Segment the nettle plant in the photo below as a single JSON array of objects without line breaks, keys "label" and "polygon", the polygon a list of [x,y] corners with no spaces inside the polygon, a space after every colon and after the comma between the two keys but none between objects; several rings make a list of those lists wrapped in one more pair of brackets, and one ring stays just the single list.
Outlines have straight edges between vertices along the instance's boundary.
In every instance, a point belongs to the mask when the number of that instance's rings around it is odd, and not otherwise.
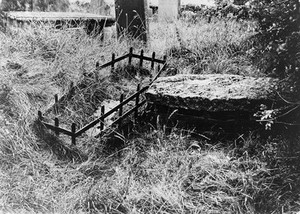
[{"label": "nettle plant", "polygon": [[291,92],[296,92],[293,90],[299,90],[300,83],[299,79],[300,57],[300,15],[299,0],[254,0],[252,3],[252,13],[253,13],[258,25],[257,30],[258,31],[257,38],[259,38],[259,43],[255,48],[257,52],[255,53],[261,58],[268,59],[268,63],[260,66],[265,66],[264,68],[265,72],[270,73],[281,79],[292,80],[287,83],[293,84],[289,86]]},{"label": "nettle plant", "polygon": [[[258,41],[254,48],[255,59],[259,59],[257,65],[263,71],[282,80],[277,92],[287,99],[281,98],[290,105],[296,106],[296,108],[292,107],[292,109],[299,109],[300,102],[300,21],[300,4],[299,0],[253,0],[251,3],[251,12],[257,23],[257,33],[256,37]],[[267,128],[269,128],[276,118],[280,117],[280,113],[286,116],[286,113],[273,109],[269,110],[265,109],[260,112],[261,119],[267,121]]]}]

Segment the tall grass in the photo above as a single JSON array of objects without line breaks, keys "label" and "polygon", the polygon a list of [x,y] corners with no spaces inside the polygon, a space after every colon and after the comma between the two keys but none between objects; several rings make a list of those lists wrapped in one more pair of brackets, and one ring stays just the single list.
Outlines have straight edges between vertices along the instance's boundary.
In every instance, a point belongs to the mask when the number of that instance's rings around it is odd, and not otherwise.
[{"label": "tall grass", "polygon": [[[37,110],[45,111],[53,102],[53,94],[63,95],[68,89],[70,83],[85,84],[84,88],[78,87],[78,96],[67,102],[61,116],[69,123],[74,120],[80,124],[87,122],[95,109],[94,103],[101,103],[102,99],[117,97],[120,92],[131,93],[138,81],[124,78],[112,83],[108,69],[98,72],[98,80],[94,79],[96,61],[103,63],[109,61],[112,53],[122,55],[132,46],[137,50],[143,47],[147,56],[154,50],[160,58],[166,52],[169,57],[169,72],[180,73],[234,73],[250,75],[258,75],[250,63],[245,51],[248,45],[245,39],[254,32],[248,31],[248,24],[231,21],[217,21],[209,25],[204,21],[194,25],[179,21],[175,24],[150,23],[150,42],[146,47],[141,42],[124,39],[118,40],[112,31],[103,42],[98,38],[87,37],[83,32],[75,32],[66,30],[54,31],[45,26],[40,26],[27,31],[13,31],[5,35],[0,32],[0,79],[1,83],[0,96],[0,212],[17,213],[260,213],[285,213],[295,211],[299,204],[298,138],[292,138],[289,143],[282,139],[270,139],[242,136],[233,142],[212,142],[201,139],[196,139],[175,129],[168,136],[162,128],[143,132],[137,127],[119,151],[107,150],[107,141],[83,136],[77,148],[70,147],[63,137],[57,138],[35,122]],[[96,97],[99,101],[90,103]],[[83,74],[93,74],[88,78]]]}]

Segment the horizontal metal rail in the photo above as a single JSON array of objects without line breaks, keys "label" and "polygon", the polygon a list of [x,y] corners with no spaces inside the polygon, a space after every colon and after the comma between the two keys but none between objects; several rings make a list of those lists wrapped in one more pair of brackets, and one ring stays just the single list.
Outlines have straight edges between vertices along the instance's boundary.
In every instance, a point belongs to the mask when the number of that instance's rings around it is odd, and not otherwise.
[{"label": "horizontal metal rail", "polygon": [[129,110],[120,117],[114,121],[111,125],[117,124],[119,123],[135,111],[140,107],[144,105],[147,101],[145,100],[141,102],[139,104],[133,108]]},{"label": "horizontal metal rail", "polygon": [[129,57],[129,54],[125,54],[125,55],[115,59],[114,61],[111,61],[102,65],[97,68],[98,69],[104,69],[102,68],[108,67],[114,65],[114,63],[121,61]]},{"label": "horizontal metal rail", "polygon": [[167,66],[166,62],[163,66],[154,77],[150,83],[149,82],[149,87],[155,82],[153,81],[157,81],[156,80],[161,74],[165,69]]},{"label": "horizontal metal rail", "polygon": [[56,132],[63,133],[69,136],[73,136],[74,135],[71,131],[58,127],[52,125],[48,123],[41,121],[43,125],[45,125],[47,128],[52,130]]},{"label": "horizontal metal rail", "polygon": [[134,58],[142,59],[141,58],[144,60],[150,61],[154,61],[154,62],[163,64],[167,61],[163,60],[157,59],[145,56],[143,56],[136,54],[134,54],[130,55]]},{"label": "horizontal metal rail", "polygon": [[149,87],[150,86],[146,86],[139,91],[129,97],[112,109],[103,115],[85,126],[78,131],[76,132],[76,136],[79,136],[97,124],[102,121],[107,117],[118,110],[118,109],[131,101],[139,95],[146,91]]}]

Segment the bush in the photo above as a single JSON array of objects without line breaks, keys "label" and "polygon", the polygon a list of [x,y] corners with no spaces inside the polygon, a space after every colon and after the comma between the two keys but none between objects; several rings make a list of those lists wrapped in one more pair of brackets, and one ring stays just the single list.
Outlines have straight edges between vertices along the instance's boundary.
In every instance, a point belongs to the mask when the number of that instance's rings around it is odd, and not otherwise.
[{"label": "bush", "polygon": [[278,78],[286,80],[285,89],[287,89],[294,94],[299,94],[300,90],[300,80],[299,76],[300,58],[300,34],[299,29],[300,25],[299,0],[263,0],[265,1],[254,0],[252,3],[252,12],[257,20],[258,28],[257,27],[258,33],[256,37],[259,41],[255,47],[255,58],[260,60],[257,61],[260,68],[268,74],[271,74]]}]

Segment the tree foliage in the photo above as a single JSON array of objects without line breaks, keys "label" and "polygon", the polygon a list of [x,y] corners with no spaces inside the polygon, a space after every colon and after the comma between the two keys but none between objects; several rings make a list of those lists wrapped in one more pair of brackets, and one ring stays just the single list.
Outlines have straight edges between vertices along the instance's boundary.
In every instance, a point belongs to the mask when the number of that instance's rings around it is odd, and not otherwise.
[{"label": "tree foliage", "polygon": [[26,5],[29,5],[31,2],[31,0],[2,0],[1,5],[0,9],[1,8],[4,11],[25,11],[26,9]]},{"label": "tree foliage", "polygon": [[68,0],[36,0],[35,4],[35,8],[39,11],[67,11],[69,7],[70,4]]},{"label": "tree foliage", "polygon": [[257,37],[259,41],[256,46],[256,55],[258,59],[262,59],[260,66],[265,72],[270,73],[279,78],[287,80],[288,85],[290,92],[295,92],[292,94],[299,94],[300,90],[300,22],[299,0],[254,0],[252,2],[253,14],[257,14],[254,17],[256,18],[258,26],[258,32]]},{"label": "tree foliage", "polygon": [[33,4],[33,6],[34,10],[41,11],[67,11],[70,5],[69,0],[2,0],[1,6],[2,10],[7,11],[24,11]]}]

